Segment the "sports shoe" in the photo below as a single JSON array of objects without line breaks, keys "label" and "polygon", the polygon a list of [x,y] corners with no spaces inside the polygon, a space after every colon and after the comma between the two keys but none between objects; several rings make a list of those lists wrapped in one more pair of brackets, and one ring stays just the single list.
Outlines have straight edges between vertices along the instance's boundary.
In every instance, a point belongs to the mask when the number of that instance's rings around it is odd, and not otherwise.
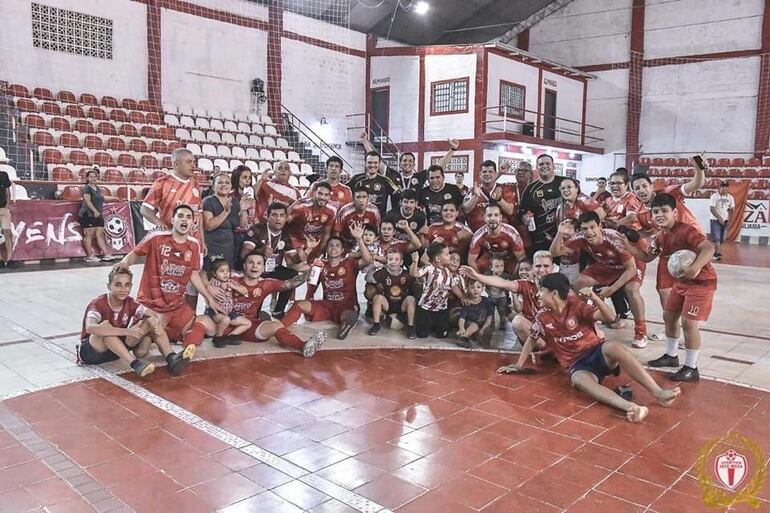
[{"label": "sports shoe", "polygon": [[342,325],[338,333],[337,338],[340,340],[344,340],[349,334],[352,329],[357,325],[359,318],[359,313],[353,310],[350,310],[345,313],[342,318]]},{"label": "sports shoe", "polygon": [[464,337],[460,337],[456,344],[460,347],[468,349],[472,347],[472,343],[470,341],[468,337],[462,336]]},{"label": "sports shoe", "polygon": [[196,351],[196,346],[192,344],[188,344],[181,353],[171,353],[166,357],[168,364],[168,370],[172,375],[177,376],[181,374],[184,369],[194,356]]},{"label": "sports shoe", "polygon": [[407,338],[411,340],[416,339],[416,331],[414,326],[408,325],[406,327],[406,334]]},{"label": "sports shoe", "polygon": [[689,367],[684,364],[677,372],[670,376],[671,380],[679,382],[694,382],[699,381],[699,372],[697,368]]},{"label": "sports shoe", "polygon": [[131,363],[131,367],[136,374],[141,377],[145,377],[150,374],[154,372],[156,366],[152,363],[137,359]]},{"label": "sports shoe", "polygon": [[121,257],[116,255],[103,255],[100,260],[103,262],[111,262],[119,260],[121,260]]},{"label": "sports shoe", "polygon": [[325,330],[321,330],[321,331],[308,340],[304,343],[302,353],[305,358],[311,358],[319,350],[320,350],[326,341],[327,335]]},{"label": "sports shoe", "polygon": [[664,353],[662,356],[656,359],[648,361],[647,365],[651,367],[679,367],[679,361],[678,356],[672,356]]},{"label": "sports shoe", "polygon": [[381,326],[380,323],[374,323],[368,332],[369,335],[373,336],[379,334],[381,330]]},{"label": "sports shoe", "polygon": [[101,261],[101,260],[99,257],[95,256],[84,257],[84,261],[88,263],[97,263]]},{"label": "sports shoe", "polygon": [[257,316],[258,320],[263,321],[268,321],[272,320],[271,316],[268,312],[261,310],[260,309]]},{"label": "sports shoe", "polygon": [[227,342],[224,337],[213,336],[212,339],[213,346],[216,348],[223,348],[227,346]]},{"label": "sports shoe", "polygon": [[230,335],[232,336],[227,336],[223,337],[224,343],[227,345],[241,345],[242,343],[241,339],[237,336],[234,336]]},{"label": "sports shoe", "polygon": [[648,341],[646,337],[647,336],[638,336],[640,337],[635,337],[633,341],[632,342],[632,347],[641,349],[646,347],[648,345]]},{"label": "sports shoe", "polygon": [[482,348],[486,348],[487,349],[491,347],[492,331],[491,326],[489,329],[482,331],[479,337],[479,342]]}]

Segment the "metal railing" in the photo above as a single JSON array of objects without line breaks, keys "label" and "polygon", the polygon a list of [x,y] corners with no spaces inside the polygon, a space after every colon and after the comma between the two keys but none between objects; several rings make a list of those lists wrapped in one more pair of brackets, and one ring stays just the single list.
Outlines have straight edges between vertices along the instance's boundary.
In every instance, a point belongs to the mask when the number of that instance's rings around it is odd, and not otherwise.
[{"label": "metal railing", "polygon": [[350,169],[351,165],[345,157],[338,152],[308,125],[303,120],[282,104],[281,106],[282,112],[291,126],[297,133],[300,137],[300,142],[319,151],[319,160],[323,162],[331,156],[338,156],[343,162],[345,167]]},{"label": "metal railing", "polygon": [[588,124],[583,125],[581,121],[572,120],[556,116],[550,116],[530,110],[521,110],[515,111],[509,106],[499,105],[485,108],[485,118],[482,123],[484,133],[509,133],[533,137],[547,141],[551,141],[590,146],[595,146],[603,141],[601,135],[603,128]]},{"label": "metal railing", "polygon": [[359,143],[361,140],[360,134],[365,131],[369,134],[369,140],[375,148],[386,161],[391,160],[397,162],[401,152],[397,144],[391,139],[387,133],[370,114],[364,113],[346,115],[348,122],[347,131],[347,141],[350,143]]}]

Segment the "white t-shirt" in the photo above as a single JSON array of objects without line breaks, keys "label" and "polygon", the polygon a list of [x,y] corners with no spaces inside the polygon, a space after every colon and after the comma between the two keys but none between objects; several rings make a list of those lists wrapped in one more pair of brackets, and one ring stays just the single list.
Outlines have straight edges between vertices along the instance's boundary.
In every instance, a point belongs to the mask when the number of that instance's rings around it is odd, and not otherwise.
[{"label": "white t-shirt", "polygon": [[[734,198],[730,193],[723,195],[718,192],[711,194],[709,206],[711,207],[715,207],[717,211],[723,220],[729,220],[729,215],[728,210],[736,208]],[[717,218],[710,210],[710,219],[717,220]]]}]

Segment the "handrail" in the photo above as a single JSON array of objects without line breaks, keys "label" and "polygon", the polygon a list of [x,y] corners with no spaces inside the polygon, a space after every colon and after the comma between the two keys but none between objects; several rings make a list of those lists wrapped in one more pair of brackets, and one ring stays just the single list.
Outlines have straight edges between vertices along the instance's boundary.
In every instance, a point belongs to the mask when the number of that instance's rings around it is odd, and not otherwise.
[{"label": "handrail", "polygon": [[359,113],[355,114],[350,114],[345,117],[352,118],[362,116],[364,117],[364,127],[348,127],[348,130],[353,129],[361,128],[371,135],[373,126],[379,130],[378,141],[380,148],[379,154],[384,155],[385,144],[391,147],[396,151],[389,151],[389,153],[394,154],[398,158],[400,157],[401,151],[397,144],[389,136],[382,126],[368,113]]},{"label": "handrail", "polygon": [[[523,118],[509,116],[506,110],[501,116],[500,110],[506,107],[511,108],[507,105],[497,105],[483,108],[487,116],[490,112],[495,119],[483,119],[482,124],[485,128],[484,133],[497,132],[509,132],[508,125],[520,125],[529,124],[534,125],[534,137],[544,139],[543,134],[544,130],[553,130],[554,136],[552,140],[559,141],[558,135],[565,135],[578,140],[582,144],[602,142],[602,138],[591,134],[605,130],[601,127],[578,121],[526,109],[520,109],[524,114]],[[545,126],[545,120],[554,119],[554,125],[552,129]],[[490,129],[491,125],[498,125],[502,123],[502,129],[498,128]],[[563,126],[558,126],[557,121],[563,124],[571,124],[570,128]]]},{"label": "handrail", "polygon": [[[352,165],[339,153],[335,150],[306,123],[289,109],[285,105],[281,104],[281,107],[292,119],[297,121],[297,124],[291,123],[294,128],[301,134],[305,136],[311,143],[318,147],[321,152],[329,156],[334,155],[341,159],[348,169],[352,169]],[[302,129],[303,127],[320,142],[315,143]]]}]

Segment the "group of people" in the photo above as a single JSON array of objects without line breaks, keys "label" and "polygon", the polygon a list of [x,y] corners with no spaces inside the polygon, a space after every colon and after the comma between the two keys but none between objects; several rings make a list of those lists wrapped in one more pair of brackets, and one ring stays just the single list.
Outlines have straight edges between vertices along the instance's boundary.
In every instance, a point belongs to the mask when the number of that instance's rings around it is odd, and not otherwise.
[{"label": "group of people", "polygon": [[[272,339],[309,357],[324,345],[326,333],[323,329],[307,340],[301,340],[287,328],[304,315],[308,321],[333,321],[338,327],[337,337],[344,340],[360,320],[358,278],[362,274],[371,336],[403,324],[406,338],[451,337],[462,347],[489,346],[493,330],[510,322],[524,348],[517,364],[502,368],[500,372],[525,372],[530,353],[553,355],[570,373],[573,385],[599,400],[626,411],[630,421],[642,421],[649,410],[624,399],[600,384],[603,378],[622,367],[667,406],[679,393],[679,388],[661,389],[622,343],[605,342],[597,322],[620,328],[626,303],[634,318],[634,348],[647,346],[644,302],[639,292],[647,262],[660,257],[656,284],[664,310],[666,352],[650,366],[678,367],[680,325],[684,330],[685,363],[671,378],[677,381],[697,381],[698,323],[708,318],[717,278],[710,261],[715,254],[683,200],[703,185],[704,170],[696,166],[695,176],[685,184],[656,191],[647,175],[630,176],[622,167],[609,176],[609,192],[602,188],[590,197],[582,193],[577,179],[555,175],[553,157],[544,153],[536,159],[537,178],[529,162],[518,163],[513,184],[499,179],[510,170],[490,161],[481,162],[478,183],[465,191],[446,181],[442,164],[417,172],[412,153],[401,154],[399,170],[388,169],[376,151],[366,153],[366,169],[345,184],[340,181],[344,162],[335,156],[326,161],[326,176],[314,182],[304,196],[290,183],[291,169],[286,161],[255,179],[247,167],[214,177],[212,194],[202,199],[196,182],[194,154],[182,148],[172,154],[174,171],[155,182],[141,209],[143,216],[157,227],[117,264],[109,276],[108,293],[88,305],[79,354],[85,364],[120,358],[142,376],[154,370],[143,358],[150,343],[156,343],[168,360],[170,371],[178,374],[206,336],[212,337],[215,347]],[[670,275],[665,260],[680,249],[693,250],[697,258],[677,276]],[[130,299],[131,266],[146,257],[137,300]],[[203,315],[196,315],[197,295],[203,296],[207,306]],[[168,340],[182,343],[183,350],[175,354]],[[295,288],[307,284],[304,298],[297,297]],[[269,313],[263,310],[263,301],[273,294]],[[444,165],[458,144],[451,140]],[[612,297],[615,312],[604,302]]]}]

